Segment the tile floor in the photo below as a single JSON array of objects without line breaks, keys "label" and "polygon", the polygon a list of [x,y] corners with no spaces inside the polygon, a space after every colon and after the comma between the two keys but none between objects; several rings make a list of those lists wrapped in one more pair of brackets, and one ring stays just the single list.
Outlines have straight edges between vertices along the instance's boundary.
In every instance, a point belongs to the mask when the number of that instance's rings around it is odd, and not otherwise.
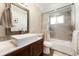
[{"label": "tile floor", "polygon": [[53,56],[69,56],[65,54],[57,51],[54,51],[53,54]]}]

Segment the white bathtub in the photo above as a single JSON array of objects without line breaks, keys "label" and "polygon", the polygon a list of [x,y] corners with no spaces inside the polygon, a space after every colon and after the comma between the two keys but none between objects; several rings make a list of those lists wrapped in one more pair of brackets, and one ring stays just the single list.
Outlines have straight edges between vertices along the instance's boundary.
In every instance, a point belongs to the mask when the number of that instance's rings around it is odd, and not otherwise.
[{"label": "white bathtub", "polygon": [[72,45],[73,44],[69,41],[60,40],[56,39],[51,39],[53,40],[45,41],[44,42],[44,46],[45,46],[52,49],[62,52],[69,55],[74,55],[74,51]]}]

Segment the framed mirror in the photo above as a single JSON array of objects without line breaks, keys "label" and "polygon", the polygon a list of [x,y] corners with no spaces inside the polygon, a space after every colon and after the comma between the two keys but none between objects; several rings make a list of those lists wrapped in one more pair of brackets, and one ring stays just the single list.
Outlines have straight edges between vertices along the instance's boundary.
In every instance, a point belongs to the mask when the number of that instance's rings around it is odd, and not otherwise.
[{"label": "framed mirror", "polygon": [[11,27],[10,28],[6,28],[8,29],[6,30],[7,34],[24,34],[29,32],[29,10],[18,4],[13,3],[11,4],[10,5],[10,11],[11,23]]}]

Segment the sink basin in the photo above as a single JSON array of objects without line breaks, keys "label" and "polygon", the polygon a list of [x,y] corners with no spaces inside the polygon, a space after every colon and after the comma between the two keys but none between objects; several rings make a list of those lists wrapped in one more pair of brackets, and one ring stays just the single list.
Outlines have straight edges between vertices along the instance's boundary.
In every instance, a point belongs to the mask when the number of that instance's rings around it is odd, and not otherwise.
[{"label": "sink basin", "polygon": [[38,34],[24,34],[20,35],[14,35],[10,36],[14,39],[12,39],[12,43],[16,45],[17,46],[22,46],[30,43],[31,42],[35,41],[39,36]]}]

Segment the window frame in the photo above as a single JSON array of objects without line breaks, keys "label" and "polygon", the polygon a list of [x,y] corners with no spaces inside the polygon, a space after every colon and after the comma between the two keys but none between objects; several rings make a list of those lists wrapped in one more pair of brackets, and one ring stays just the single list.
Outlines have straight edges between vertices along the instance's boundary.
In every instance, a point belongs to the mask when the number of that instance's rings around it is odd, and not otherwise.
[{"label": "window frame", "polygon": [[[64,23],[64,19],[63,19],[63,23],[60,23],[57,21],[57,17],[64,16],[64,15],[58,15],[58,16],[49,16],[49,23],[50,25],[54,25],[54,24],[51,24],[51,17],[56,17],[56,23],[55,24],[63,24]],[[63,18],[64,18],[64,17]]]}]

